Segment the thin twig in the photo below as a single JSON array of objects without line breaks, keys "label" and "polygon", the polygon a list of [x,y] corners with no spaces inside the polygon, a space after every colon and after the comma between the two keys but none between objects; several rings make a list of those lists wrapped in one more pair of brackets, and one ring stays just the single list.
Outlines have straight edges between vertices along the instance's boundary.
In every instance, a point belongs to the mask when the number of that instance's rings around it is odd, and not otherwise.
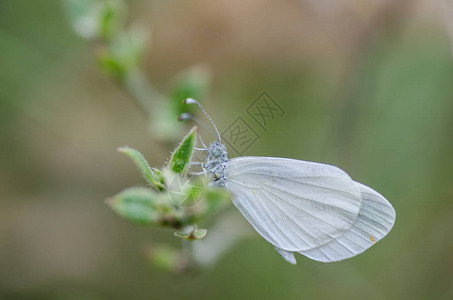
[{"label": "thin twig", "polygon": [[155,89],[144,74],[142,70],[134,69],[126,73],[123,83],[124,87],[131,97],[141,109],[149,117],[153,114],[158,107],[158,103],[162,102],[164,97]]}]

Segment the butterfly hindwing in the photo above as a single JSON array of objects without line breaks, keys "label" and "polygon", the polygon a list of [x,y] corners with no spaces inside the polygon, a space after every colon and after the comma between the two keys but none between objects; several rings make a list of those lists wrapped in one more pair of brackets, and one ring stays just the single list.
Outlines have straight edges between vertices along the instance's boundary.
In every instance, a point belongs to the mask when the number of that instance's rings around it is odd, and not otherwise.
[{"label": "butterfly hindwing", "polygon": [[232,159],[228,163],[226,172],[228,179],[226,188],[232,193],[234,203],[244,216],[263,237],[277,248],[286,251],[305,251],[316,248],[338,238],[350,229],[357,220],[361,204],[361,193],[359,188],[346,173],[334,166],[286,158],[256,157],[241,157]]},{"label": "butterfly hindwing", "polygon": [[360,183],[356,183],[360,189],[362,198],[362,203],[358,218],[352,227],[340,237],[326,244],[310,250],[299,252],[302,254],[314,260],[325,262],[331,262],[346,259],[357,255],[363,252],[387,235],[392,228],[396,217],[395,211],[390,203],[381,195],[372,189]]}]

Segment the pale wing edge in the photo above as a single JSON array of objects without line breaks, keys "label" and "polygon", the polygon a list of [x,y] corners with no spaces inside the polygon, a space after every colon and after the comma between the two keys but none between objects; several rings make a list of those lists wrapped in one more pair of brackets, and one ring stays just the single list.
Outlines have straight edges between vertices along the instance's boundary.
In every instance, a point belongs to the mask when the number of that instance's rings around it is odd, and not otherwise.
[{"label": "pale wing edge", "polygon": [[386,236],[392,228],[395,222],[396,214],[393,207],[382,195],[370,188],[362,184],[357,182],[357,184],[361,191],[362,197],[362,206],[357,220],[351,229],[337,239],[325,244],[310,250],[300,251],[299,253],[317,261],[326,262],[334,262],[350,258],[362,253]]}]

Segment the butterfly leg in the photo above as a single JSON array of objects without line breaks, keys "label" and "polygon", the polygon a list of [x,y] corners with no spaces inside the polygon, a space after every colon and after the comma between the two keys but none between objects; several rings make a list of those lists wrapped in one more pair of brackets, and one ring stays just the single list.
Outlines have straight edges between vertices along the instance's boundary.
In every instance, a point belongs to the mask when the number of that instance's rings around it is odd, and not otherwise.
[{"label": "butterfly leg", "polygon": [[205,169],[204,171],[198,172],[189,172],[188,175],[194,176],[207,175],[207,171]]},{"label": "butterfly leg", "polygon": [[201,135],[198,135],[199,140],[203,147],[206,152],[207,150],[208,154],[209,152],[208,148],[201,137]]}]

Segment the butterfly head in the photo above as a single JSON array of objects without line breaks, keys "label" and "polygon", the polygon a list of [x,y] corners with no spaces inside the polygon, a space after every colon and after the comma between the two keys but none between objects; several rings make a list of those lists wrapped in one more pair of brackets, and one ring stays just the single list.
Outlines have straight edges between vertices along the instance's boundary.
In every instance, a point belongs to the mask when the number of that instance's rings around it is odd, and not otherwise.
[{"label": "butterfly head", "polygon": [[221,143],[217,141],[213,142],[209,145],[208,150],[209,154],[212,155],[213,158],[227,158],[227,156],[226,147]]}]

